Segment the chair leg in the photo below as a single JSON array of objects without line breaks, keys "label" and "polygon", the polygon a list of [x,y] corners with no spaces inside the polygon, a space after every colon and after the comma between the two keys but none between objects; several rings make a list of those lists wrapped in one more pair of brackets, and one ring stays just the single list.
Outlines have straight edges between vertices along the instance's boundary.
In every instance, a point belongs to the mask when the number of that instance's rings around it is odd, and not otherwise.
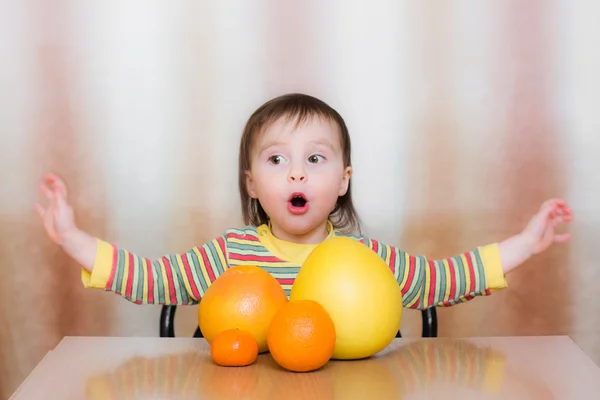
[{"label": "chair leg", "polygon": [[437,315],[435,307],[431,307],[422,311],[422,337],[438,337]]},{"label": "chair leg", "polygon": [[159,331],[160,337],[175,337],[174,330],[174,319],[176,310],[176,306],[172,305],[167,306],[163,306],[161,311]]},{"label": "chair leg", "polygon": [[435,307],[431,307],[424,311],[423,326],[423,337],[437,337],[438,335],[437,312]]}]

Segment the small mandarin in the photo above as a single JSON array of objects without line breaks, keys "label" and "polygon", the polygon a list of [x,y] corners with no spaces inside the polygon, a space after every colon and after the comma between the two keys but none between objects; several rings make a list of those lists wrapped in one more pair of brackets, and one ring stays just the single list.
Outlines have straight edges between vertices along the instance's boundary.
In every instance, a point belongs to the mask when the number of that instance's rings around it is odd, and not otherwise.
[{"label": "small mandarin", "polygon": [[267,339],[269,350],[274,360],[282,367],[290,371],[299,372],[306,372],[316,370],[325,365],[331,357],[335,348],[336,336],[334,323],[325,308],[318,302],[311,300],[289,301],[277,312],[270,324]]},{"label": "small mandarin", "polygon": [[222,366],[229,366],[236,367],[249,365],[255,362],[258,356],[258,343],[252,334],[246,331],[237,329],[228,329],[217,334],[214,338],[211,344],[211,357],[216,364]]}]

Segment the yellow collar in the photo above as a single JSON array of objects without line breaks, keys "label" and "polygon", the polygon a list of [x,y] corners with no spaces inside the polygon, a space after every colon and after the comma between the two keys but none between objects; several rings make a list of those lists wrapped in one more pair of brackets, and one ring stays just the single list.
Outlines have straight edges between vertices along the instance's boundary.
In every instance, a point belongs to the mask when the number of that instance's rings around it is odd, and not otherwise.
[{"label": "yellow collar", "polygon": [[[302,265],[308,256],[317,245],[318,244],[300,244],[279,239],[272,235],[270,221],[268,224],[264,224],[257,227],[257,231],[259,239],[264,246],[275,256],[285,261],[298,265]],[[330,221],[327,221],[328,238],[335,236],[335,231]]]}]

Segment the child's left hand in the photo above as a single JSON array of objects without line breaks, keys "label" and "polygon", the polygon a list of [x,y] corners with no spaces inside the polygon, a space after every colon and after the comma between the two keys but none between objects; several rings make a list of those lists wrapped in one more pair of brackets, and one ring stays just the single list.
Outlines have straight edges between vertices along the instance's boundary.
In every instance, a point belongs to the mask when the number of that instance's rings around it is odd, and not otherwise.
[{"label": "child's left hand", "polygon": [[531,247],[530,250],[532,255],[540,253],[549,248],[552,243],[563,243],[570,240],[571,235],[567,233],[558,234],[555,229],[561,224],[573,220],[572,211],[568,206],[566,201],[561,199],[552,199],[543,203],[538,213],[533,216],[526,227],[521,234]]}]

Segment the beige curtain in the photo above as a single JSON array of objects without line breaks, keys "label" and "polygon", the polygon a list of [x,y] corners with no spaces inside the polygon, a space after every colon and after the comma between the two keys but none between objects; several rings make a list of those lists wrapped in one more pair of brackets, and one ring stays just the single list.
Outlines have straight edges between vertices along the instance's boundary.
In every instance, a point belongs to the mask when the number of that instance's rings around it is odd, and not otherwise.
[{"label": "beige curtain", "polygon": [[[459,1],[299,2],[175,1],[29,1],[0,4],[0,175],[0,394],[7,398],[47,352],[66,335],[157,335],[160,307],[133,305],[111,294],[81,289],[78,267],[47,240],[31,207],[38,198],[37,183],[43,172],[54,171],[66,179],[80,226],[93,234],[150,257],[185,250],[241,223],[236,182],[237,146],[243,124],[251,112],[265,100],[285,92],[300,91],[321,97],[345,116],[353,138],[357,204],[368,234],[412,252],[435,257],[453,254],[515,234],[544,199],[553,196],[567,197],[575,211],[572,243],[535,258],[510,276],[508,290],[439,312],[441,336],[530,335],[569,334],[596,362],[600,362],[600,303],[596,298],[600,276],[596,252],[600,238],[600,179],[597,174],[600,145],[600,48],[597,44],[599,5],[593,2],[543,1]],[[194,330],[195,307],[178,310],[178,335],[190,336]],[[402,332],[409,337],[420,335],[419,313],[407,311]]]}]

